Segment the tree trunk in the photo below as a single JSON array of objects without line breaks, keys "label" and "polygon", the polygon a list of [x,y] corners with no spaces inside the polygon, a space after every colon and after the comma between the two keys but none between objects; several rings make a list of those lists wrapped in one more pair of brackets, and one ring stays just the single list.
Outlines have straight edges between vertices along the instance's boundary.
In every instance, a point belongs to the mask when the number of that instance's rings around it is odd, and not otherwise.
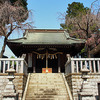
[{"label": "tree trunk", "polygon": [[90,48],[91,47],[87,46],[87,54],[88,58],[91,58],[90,52]]},{"label": "tree trunk", "polygon": [[4,39],[4,43],[0,54],[0,58],[2,58],[5,51],[6,46],[7,42],[7,38],[5,37]]}]

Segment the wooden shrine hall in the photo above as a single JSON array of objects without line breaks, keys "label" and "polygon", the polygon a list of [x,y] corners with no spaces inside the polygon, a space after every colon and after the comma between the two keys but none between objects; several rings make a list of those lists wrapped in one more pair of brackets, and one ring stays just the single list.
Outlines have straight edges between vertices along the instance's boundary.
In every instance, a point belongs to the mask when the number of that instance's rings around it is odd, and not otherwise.
[{"label": "wooden shrine hall", "polygon": [[71,54],[69,55],[73,56],[79,52],[84,46],[85,40],[77,39],[70,37],[66,30],[56,29],[26,29],[24,34],[22,38],[8,40],[7,43],[8,46],[17,57],[21,57],[24,53],[26,55],[25,59],[28,64],[28,72],[35,73],[52,73],[65,72],[65,64],[67,60],[66,54]]}]

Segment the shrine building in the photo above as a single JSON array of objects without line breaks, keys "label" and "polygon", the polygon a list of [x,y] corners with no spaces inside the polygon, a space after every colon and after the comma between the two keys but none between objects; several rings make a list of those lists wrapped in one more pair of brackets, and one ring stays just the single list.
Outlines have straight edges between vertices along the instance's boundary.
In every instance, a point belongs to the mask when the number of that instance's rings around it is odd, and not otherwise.
[{"label": "shrine building", "polygon": [[77,39],[70,37],[66,30],[58,29],[26,29],[24,34],[22,38],[8,40],[7,43],[8,46],[17,57],[21,57],[24,53],[26,55],[25,59],[28,64],[28,72],[31,73],[47,73],[45,72],[52,73],[57,73],[61,72],[64,73],[65,71],[65,64],[67,60],[66,54],[70,54],[72,58],[72,56],[74,56],[84,47],[85,41],[81,39]]},{"label": "shrine building", "polygon": [[[81,39],[78,39],[70,37],[66,30],[58,29],[26,29],[24,33],[22,38],[14,39],[7,40],[7,44],[8,46],[16,56],[16,58],[0,58],[0,89],[0,100],[99,100],[100,96],[100,58],[81,58],[75,57],[85,45],[85,40]],[[98,50],[95,52],[98,52],[99,48]]]}]

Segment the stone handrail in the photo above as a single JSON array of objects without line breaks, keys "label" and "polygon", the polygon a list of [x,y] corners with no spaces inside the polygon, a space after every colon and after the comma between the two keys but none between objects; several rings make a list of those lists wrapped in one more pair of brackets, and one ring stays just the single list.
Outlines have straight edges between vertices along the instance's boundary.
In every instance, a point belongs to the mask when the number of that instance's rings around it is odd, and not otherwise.
[{"label": "stone handrail", "polygon": [[65,78],[65,76],[63,72],[62,75],[66,88],[67,91],[69,95],[70,100],[73,100],[71,92],[68,84]]},{"label": "stone handrail", "polygon": [[74,73],[80,73],[81,69],[82,70],[84,64],[90,71],[90,73],[100,73],[100,58],[69,58],[71,59],[67,61],[65,65],[65,74]]},{"label": "stone handrail", "polygon": [[27,74],[27,66],[28,66],[25,60],[23,59],[25,58],[0,58],[0,73],[6,73],[6,69],[7,70],[11,67],[13,67],[15,69],[16,73],[23,73]]},{"label": "stone handrail", "polygon": [[27,90],[29,82],[30,77],[30,73],[29,72],[26,85],[25,89],[22,100],[25,100]]}]

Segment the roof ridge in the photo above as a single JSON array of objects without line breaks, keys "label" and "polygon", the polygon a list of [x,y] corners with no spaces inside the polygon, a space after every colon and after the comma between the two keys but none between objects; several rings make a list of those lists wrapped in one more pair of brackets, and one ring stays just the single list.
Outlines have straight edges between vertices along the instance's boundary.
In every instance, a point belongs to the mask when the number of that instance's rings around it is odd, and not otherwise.
[{"label": "roof ridge", "polygon": [[68,34],[65,30],[64,33],[64,34],[68,40],[69,39],[79,41],[84,41],[85,43],[85,39],[79,39],[70,37],[69,32]]}]

